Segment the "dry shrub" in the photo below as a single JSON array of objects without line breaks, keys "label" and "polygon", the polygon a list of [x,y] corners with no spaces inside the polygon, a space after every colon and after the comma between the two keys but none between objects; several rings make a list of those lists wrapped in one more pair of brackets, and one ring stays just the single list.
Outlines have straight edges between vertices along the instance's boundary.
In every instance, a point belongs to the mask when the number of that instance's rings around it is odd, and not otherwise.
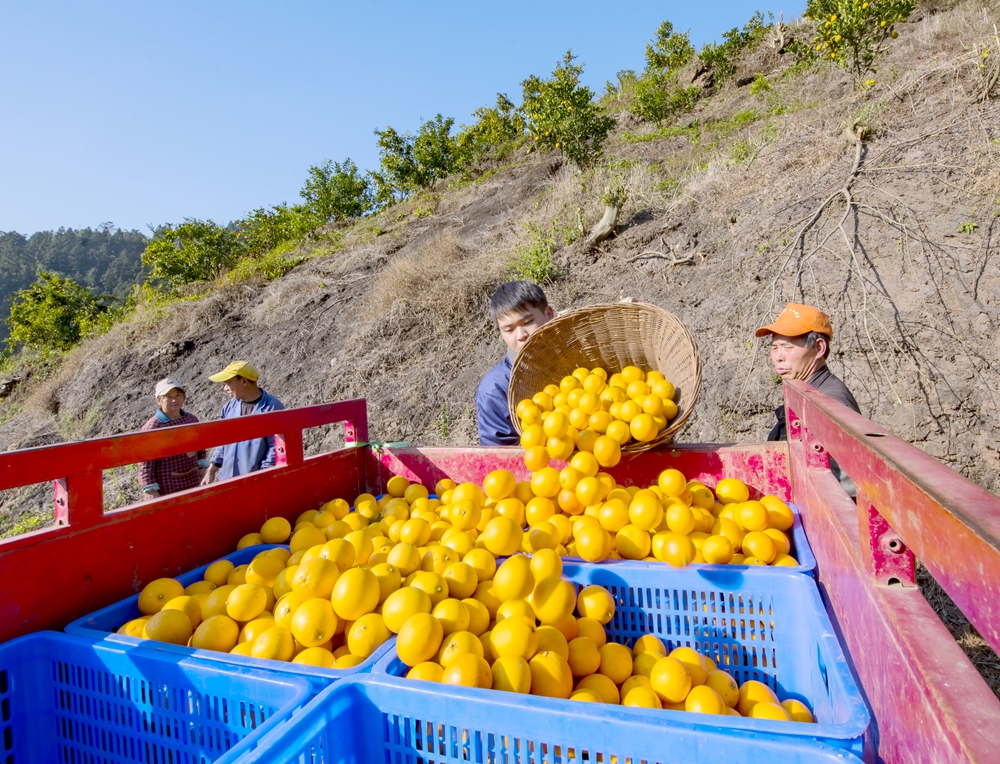
[{"label": "dry shrub", "polygon": [[387,319],[391,322],[419,319],[432,322],[438,334],[472,322],[481,324],[489,288],[502,277],[502,257],[495,251],[470,257],[463,251],[462,242],[453,231],[446,230],[417,245],[412,254],[400,254],[377,273],[371,292],[371,322]]}]

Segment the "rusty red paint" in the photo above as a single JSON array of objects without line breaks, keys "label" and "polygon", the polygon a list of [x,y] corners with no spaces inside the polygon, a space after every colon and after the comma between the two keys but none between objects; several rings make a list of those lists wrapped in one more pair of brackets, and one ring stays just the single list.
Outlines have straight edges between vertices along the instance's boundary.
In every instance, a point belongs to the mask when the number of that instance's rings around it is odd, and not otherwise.
[{"label": "rusty red paint", "polygon": [[905,442],[824,395],[796,382],[785,386],[788,409],[795,412],[807,434],[807,443],[819,443],[856,482],[859,494],[865,496],[902,540],[947,592],[993,649],[1000,651],[1000,499]]},{"label": "rusty red paint", "polygon": [[862,495],[858,496],[857,506],[861,536],[860,548],[865,567],[879,584],[888,585],[895,583],[912,586],[916,585],[915,572],[915,559],[912,551],[908,549],[899,536],[871,503]]},{"label": "rusty red paint", "polygon": [[[818,562],[819,580],[831,614],[852,659],[873,714],[878,734],[878,757],[888,764],[967,762],[996,762],[1000,744],[1000,704],[916,587],[886,586],[876,577],[866,551],[873,522],[878,539],[889,539],[898,517],[924,513],[924,518],[910,518],[903,524],[908,528],[933,514],[954,511],[923,495],[911,479],[914,468],[940,480],[947,470],[905,444],[894,442],[888,454],[881,450],[882,437],[874,443],[864,440],[863,432],[884,432],[839,404],[797,382],[786,386],[786,399],[798,422],[797,435],[802,441],[789,444],[793,498],[803,511],[803,522]],[[882,483],[873,500],[880,520],[858,509],[826,466],[817,464],[816,454],[828,452],[856,481],[864,508],[870,487]],[[934,537],[919,547],[943,564],[946,558],[933,552],[935,544],[948,551],[953,540]],[[997,585],[997,579],[968,583],[978,590],[968,600],[976,602]],[[907,497],[907,503],[885,510],[894,497]]]}]

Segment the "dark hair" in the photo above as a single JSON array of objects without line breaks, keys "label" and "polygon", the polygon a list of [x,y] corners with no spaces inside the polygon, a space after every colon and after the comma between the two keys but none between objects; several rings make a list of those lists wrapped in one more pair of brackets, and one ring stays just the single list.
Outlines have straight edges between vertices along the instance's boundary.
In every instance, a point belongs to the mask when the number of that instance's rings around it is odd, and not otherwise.
[{"label": "dark hair", "polygon": [[490,306],[490,313],[493,321],[497,322],[500,316],[523,309],[536,308],[544,312],[548,307],[548,301],[543,291],[538,285],[528,281],[513,281],[502,284],[493,295]]},{"label": "dark hair", "polygon": [[814,348],[818,339],[821,338],[825,340],[827,348],[825,355],[823,356],[824,360],[828,359],[830,352],[831,338],[824,333],[813,331],[811,331],[805,335],[805,345],[809,348]]}]

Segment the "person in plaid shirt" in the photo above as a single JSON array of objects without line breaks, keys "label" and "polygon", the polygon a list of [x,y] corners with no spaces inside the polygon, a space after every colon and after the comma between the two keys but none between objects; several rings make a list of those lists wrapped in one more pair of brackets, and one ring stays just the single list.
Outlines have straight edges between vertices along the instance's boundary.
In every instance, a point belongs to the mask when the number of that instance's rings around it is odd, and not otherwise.
[{"label": "person in plaid shirt", "polygon": [[[197,487],[208,467],[207,454],[204,450],[165,457],[140,464],[138,479],[143,492],[144,501],[184,490]],[[140,428],[144,431],[173,426],[197,423],[198,418],[183,409],[185,391],[183,387],[168,377],[157,383],[155,390],[157,412]]]}]

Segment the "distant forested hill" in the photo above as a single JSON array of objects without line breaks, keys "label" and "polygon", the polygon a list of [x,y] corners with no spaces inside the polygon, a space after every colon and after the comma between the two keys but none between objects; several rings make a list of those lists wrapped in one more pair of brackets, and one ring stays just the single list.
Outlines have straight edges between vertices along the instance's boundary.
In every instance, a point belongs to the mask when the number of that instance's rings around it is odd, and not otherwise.
[{"label": "distant forested hill", "polygon": [[[0,319],[5,320],[9,314],[10,300],[15,292],[28,286],[34,281],[39,268],[56,272],[69,277],[98,294],[109,294],[121,300],[125,299],[133,287],[144,276],[140,258],[147,242],[147,237],[137,230],[124,231],[105,223],[97,229],[63,229],[37,232],[28,236],[15,232],[0,233]],[[7,337],[6,323],[0,323],[0,338]]]}]

